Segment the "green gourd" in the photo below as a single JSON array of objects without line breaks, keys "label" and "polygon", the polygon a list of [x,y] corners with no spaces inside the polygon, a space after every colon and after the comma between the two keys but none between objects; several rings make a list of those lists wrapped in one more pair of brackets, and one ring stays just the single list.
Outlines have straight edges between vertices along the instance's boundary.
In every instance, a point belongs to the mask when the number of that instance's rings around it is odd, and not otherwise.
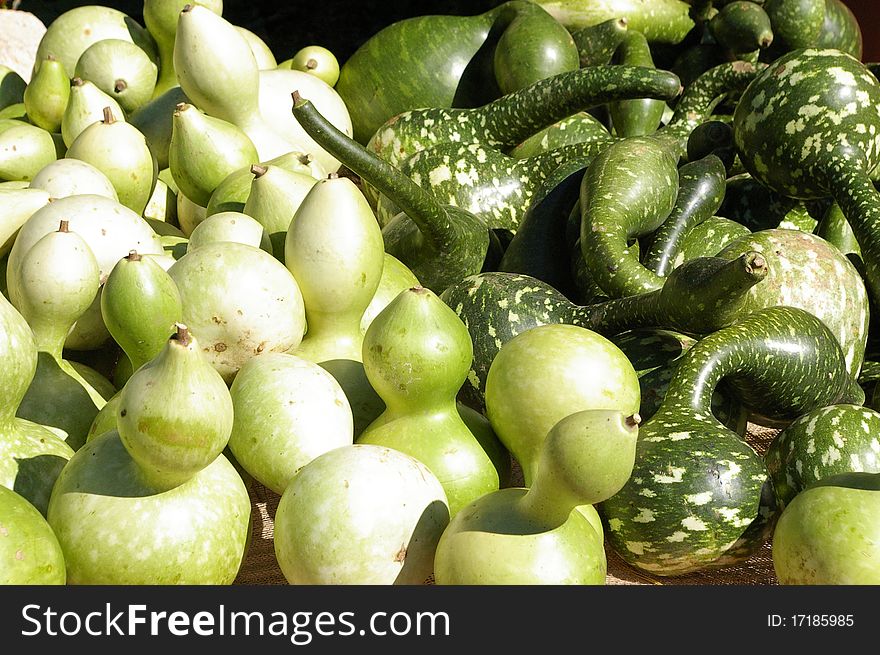
[{"label": "green gourd", "polygon": [[24,498],[10,489],[0,485],[0,534],[4,535],[0,543],[0,585],[63,585],[66,581],[66,572],[63,553],[57,539],[42,514]]},{"label": "green gourd", "polygon": [[160,353],[182,316],[182,301],[176,284],[162,267],[150,258],[133,251],[115,265],[105,281],[101,297],[101,311],[104,322],[115,342],[122,348],[134,371],[153,359]]},{"label": "green gourd", "polygon": [[318,77],[331,86],[335,86],[339,78],[340,72],[339,62],[333,52],[323,46],[315,45],[309,45],[298,49],[291,58],[280,63],[277,67],[303,71]]},{"label": "green gourd", "polygon": [[279,261],[285,262],[285,241],[294,217],[302,203],[316,183],[316,179],[308,173],[289,170],[283,166],[271,165],[252,165],[250,171],[253,175],[246,201],[241,211],[257,220],[267,231],[272,247],[272,252]]},{"label": "green gourd", "polygon": [[240,25],[235,25],[236,29],[246,40],[250,48],[256,62],[259,70],[269,70],[277,68],[278,64],[269,46],[256,34],[250,30]]},{"label": "green gourd", "polygon": [[793,50],[816,46],[824,23],[826,8],[826,0],[767,0],[764,5],[764,9],[769,18],[776,41],[776,57],[783,53]]},{"label": "green gourd", "polygon": [[[16,189],[0,188],[0,256],[5,256],[11,249],[19,230],[37,210],[49,203],[50,195],[47,191],[37,188],[26,188]],[[2,266],[5,274],[6,265]]]},{"label": "green gourd", "polygon": [[386,251],[401,260],[427,288],[440,291],[467,275],[475,273],[481,269],[488,250],[489,238],[486,226],[471,213],[456,207],[442,205],[429,193],[421,188],[397,169],[373,154],[338,130],[318,113],[308,100],[304,100],[295,93],[293,111],[294,115],[311,137],[353,171],[402,208],[403,212],[383,228],[382,233]]},{"label": "green gourd", "polygon": [[781,585],[875,585],[880,583],[876,562],[879,555],[877,527],[880,514],[880,475],[873,473],[849,473],[831,477],[802,492],[782,512],[773,534],[773,567]]},{"label": "green gourd", "polygon": [[844,358],[837,341],[820,320],[803,310],[787,307],[773,307],[753,313],[731,326],[704,337],[682,358],[657,414],[640,426],[636,460],[630,480],[618,493],[602,503],[599,509],[607,528],[606,535],[615,551],[631,565],[656,575],[669,576],[740,563],[757,551],[767,537],[775,518],[775,499],[763,459],[736,434],[723,426],[710,412],[711,394],[723,378],[739,383],[735,390],[749,389],[764,410],[791,419],[816,408],[848,400],[854,383],[846,371]]},{"label": "green gourd", "polygon": [[361,331],[365,333],[373,319],[401,292],[409,288],[422,285],[412,271],[396,258],[385,252],[381,278],[377,288],[361,319]]},{"label": "green gourd", "polygon": [[755,178],[780,194],[806,199],[831,196],[839,204],[861,247],[867,285],[874,301],[880,297],[880,203],[868,173],[877,166],[880,87],[876,78],[856,59],[839,51],[807,49],[790,52],[772,63],[750,84],[737,105],[733,123],[737,149],[744,166]]},{"label": "green gourd", "polygon": [[[158,77],[153,94],[154,98],[158,97],[178,85],[173,62],[174,43],[176,35],[178,18],[180,12],[188,2],[187,0],[144,0],[143,7],[143,17],[146,28],[155,41],[158,55]],[[222,11],[223,4],[222,0],[201,0],[200,4],[220,15]]]},{"label": "green gourd", "polygon": [[241,129],[226,121],[204,114],[191,104],[181,103],[174,110],[172,120],[172,132],[168,153],[168,165],[178,189],[194,202],[206,207],[213,191],[232,172],[257,161],[257,151],[250,139]]},{"label": "green gourd", "polygon": [[0,405],[0,485],[20,494],[45,516],[53,487],[60,472],[74,453],[64,440],[46,427],[16,417],[16,411],[34,376],[38,361],[33,332],[25,320],[4,295],[0,294],[0,383],[3,401]]},{"label": "green gourd", "polygon": [[93,385],[80,374],[79,370],[62,356],[63,343],[72,326],[94,302],[100,287],[99,267],[87,243],[77,234],[69,231],[67,221],[62,221],[58,230],[42,237],[24,255],[19,266],[19,289],[15,304],[32,329],[38,353],[38,362],[35,375],[17,411],[17,416],[57,430],[74,451],[85,443],[89,427],[100,409],[115,392],[113,385],[105,379],[101,385]]},{"label": "green gourd", "polygon": [[116,120],[111,108],[105,107],[102,120],[85,128],[68,147],[66,157],[82,160],[92,164],[106,175],[116,190],[119,202],[140,215],[144,210],[151,196],[158,174],[157,165],[142,133],[129,123]]},{"label": "green gourd", "polygon": [[30,182],[29,188],[44,190],[54,199],[83,194],[102,195],[113,200],[118,200],[117,193],[111,182],[104,173],[91,164],[81,160],[69,158],[62,158],[48,164],[41,169]]},{"label": "green gourd", "polygon": [[[608,107],[611,124],[615,135],[621,137],[642,136],[654,132],[659,126],[666,106],[665,99],[635,98],[610,103]],[[628,30],[624,39],[615,52],[613,62],[619,65],[634,66],[650,69],[655,67],[649,44],[643,33],[633,30]]]},{"label": "green gourd", "polygon": [[267,229],[255,219],[243,213],[232,211],[226,211],[210,215],[194,228],[186,244],[186,251],[188,252],[206,244],[221,241],[233,241],[257,247],[271,254],[272,246]]},{"label": "green gourd", "polygon": [[467,330],[455,314],[430,290],[420,287],[405,290],[377,316],[368,329],[363,342],[364,369],[371,384],[386,405],[386,410],[357,437],[357,443],[383,446],[404,452],[423,462],[437,477],[446,493],[451,517],[474,499],[499,488],[509,462],[505,452],[493,434],[473,433],[463,420],[456,403],[456,395],[464,382],[473,355]]},{"label": "green gourd", "polygon": [[842,211],[837,203],[831,203],[815,227],[814,233],[836,247],[852,262],[863,275],[864,267],[861,255],[861,249]]},{"label": "green gourd", "polygon": [[125,114],[121,107],[115,99],[98,88],[93,82],[74,77],[71,81],[69,98],[61,122],[61,133],[64,145],[69,148],[79,134],[91,125],[104,119],[104,109],[108,107],[117,122],[126,122]]},{"label": "green gourd", "polygon": [[729,244],[737,239],[747,237],[751,232],[748,228],[736,221],[720,216],[711,216],[694,227],[680,238],[679,251],[671,264],[672,268],[676,268],[686,261],[699,257],[713,257],[717,255]]},{"label": "green gourd", "polygon": [[623,41],[627,33],[628,27],[628,22],[626,18],[610,18],[597,24],[570,31],[578,51],[580,67],[584,67],[609,64],[616,49]]},{"label": "green gourd", "polygon": [[880,425],[880,414],[871,408],[849,404],[840,404],[817,409],[804,414],[791,423],[774,438],[765,455],[765,461],[781,508],[787,506],[797,495],[821,480],[840,474],[852,472],[880,473],[880,454],[876,451],[877,436]]},{"label": "green gourd", "polygon": [[182,103],[186,104],[190,102],[179,86],[173,86],[162,94],[154,96],[151,100],[142,105],[128,116],[127,120],[143,134],[157,162],[157,167],[161,171],[169,168],[169,147],[173,129],[173,116],[177,106]]},{"label": "green gourd", "polygon": [[28,83],[15,71],[10,67],[0,64],[0,110],[6,109],[7,107],[18,104],[23,102],[23,95]]},{"label": "green gourd", "polygon": [[861,61],[863,54],[863,37],[859,22],[849,7],[840,0],[826,0],[824,21],[817,41],[815,45],[820,48],[834,48],[849,54]]},{"label": "green gourd", "polygon": [[[188,3],[180,10],[174,44],[173,64],[180,87],[193,104],[207,114],[234,124],[248,136],[256,148],[261,161],[297,149],[295,145],[265,120],[260,111],[259,102],[260,77],[258,67],[247,40],[231,23],[204,6]],[[217,66],[218,61],[224,62],[224,66]]]},{"label": "green gourd", "polygon": [[524,159],[568,145],[578,143],[601,142],[610,143],[614,140],[603,123],[588,112],[578,112],[535,133],[524,140],[511,149],[508,154],[515,159]]},{"label": "green gourd", "polygon": [[181,325],[159,355],[132,375],[121,392],[117,420],[118,429],[91,439],[66,468],[53,491],[47,519],[60,541],[67,562],[68,584],[231,584],[241,566],[248,541],[251,507],[247,488],[233,465],[221,453],[229,438],[233,419],[232,401],[224,381],[204,355],[196,339]]},{"label": "green gourd", "polygon": [[724,48],[735,55],[742,55],[769,47],[773,41],[774,35],[770,17],[761,5],[747,0],[739,0],[725,4],[708,22],[708,29],[715,41]]},{"label": "green gourd", "polygon": [[92,81],[100,89],[115,99],[126,113],[130,114],[145,104],[152,98],[158,74],[158,69],[155,63],[143,49],[131,42],[120,39],[104,39],[91,45],[82,53],[77,61],[74,73],[75,77]]},{"label": "green gourd", "polygon": [[440,585],[493,584],[605,584],[607,566],[602,537],[576,507],[600,502],[618,491],[630,476],[635,456],[639,417],[608,410],[584,410],[565,417],[555,424],[543,441],[534,480],[528,488],[508,488],[490,493],[474,501],[455,515],[441,537],[435,557],[435,582]]},{"label": "green gourd", "polygon": [[29,121],[51,133],[59,133],[61,128],[61,121],[70,96],[70,81],[64,69],[64,64],[53,58],[47,58],[32,77],[23,94],[23,98]]},{"label": "green gourd", "polygon": [[780,227],[796,215],[807,209],[803,201],[775,192],[747,173],[741,173],[728,178],[725,197],[719,210],[720,215],[740,223],[753,231]]},{"label": "green gourd", "polygon": [[629,29],[644,33],[649,42],[654,43],[678,44],[690,33],[695,25],[689,14],[690,4],[681,0],[654,0],[650,3],[636,2],[629,0],[539,0],[537,4],[541,6],[570,30],[579,29],[611,19],[625,18]]},{"label": "green gourd", "polygon": [[30,180],[45,166],[57,159],[56,146],[51,134],[42,128],[14,119],[0,119],[0,181],[9,180]]}]

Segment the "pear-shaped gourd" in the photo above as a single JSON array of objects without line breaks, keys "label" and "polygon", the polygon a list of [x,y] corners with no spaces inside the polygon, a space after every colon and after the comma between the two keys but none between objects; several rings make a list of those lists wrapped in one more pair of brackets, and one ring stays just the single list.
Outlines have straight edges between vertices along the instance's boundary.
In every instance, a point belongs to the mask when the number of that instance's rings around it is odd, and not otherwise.
[{"label": "pear-shaped gourd", "polygon": [[456,403],[456,396],[466,378],[472,359],[472,343],[467,329],[455,313],[428,289],[417,287],[403,292],[374,319],[363,340],[364,367],[370,383],[385,403],[387,409],[357,437],[358,443],[382,445],[402,451],[424,462],[440,481],[447,495],[451,516],[480,496],[498,489],[504,472],[506,454],[495,438],[479,440],[482,434],[475,435],[463,421]]},{"label": "pear-shaped gourd", "polygon": [[250,30],[240,25],[235,25],[236,30],[244,37],[249,46],[257,64],[258,70],[270,70],[277,67],[277,61],[269,46],[256,34]]},{"label": "pear-shaped gourd", "polygon": [[118,121],[108,106],[104,111],[102,121],[93,124],[84,129],[69,146],[66,156],[91,163],[108,177],[116,190],[120,203],[138,213],[142,214],[152,194],[158,172],[156,163],[142,133],[133,126],[123,121]]},{"label": "pear-shaped gourd", "polygon": [[353,444],[353,421],[351,408],[343,389],[333,376],[319,365],[291,354],[274,353],[266,356],[251,359],[240,369],[230,388],[234,410],[234,422],[228,446],[239,464],[258,481],[280,495],[284,492],[294,475],[304,466],[328,450]]},{"label": "pear-shaped gourd", "polygon": [[249,193],[242,212],[254,218],[262,224],[269,234],[275,256],[281,261],[285,262],[285,242],[288,230],[297,211],[306,196],[315,184],[316,180],[312,176],[299,172],[293,172],[281,167],[255,165],[250,168],[254,176]]},{"label": "pear-shaped gourd", "polygon": [[208,216],[194,228],[187,242],[186,251],[189,252],[209,243],[222,242],[234,242],[243,243],[264,250],[272,255],[272,245],[266,228],[254,218],[243,213],[234,211],[224,211]]},{"label": "pear-shaped gourd", "polygon": [[93,82],[75,77],[71,80],[70,96],[61,121],[61,134],[64,145],[69,148],[79,134],[87,127],[104,119],[104,109],[109,106],[116,121],[125,121],[125,114],[121,107],[115,99],[98,88]]},{"label": "pear-shaped gourd", "polygon": [[[159,74],[154,93],[157,97],[179,84],[174,69],[173,57],[178,18],[181,11],[191,0],[143,0],[143,12],[144,24],[156,43],[159,57]],[[200,0],[199,4],[206,7],[218,15],[222,14],[223,0]]]},{"label": "pear-shaped gourd", "polygon": [[173,113],[171,138],[168,155],[170,171],[177,186],[191,201],[206,207],[215,188],[232,172],[257,160],[257,150],[244,132],[229,122],[204,114],[191,104],[181,102]]},{"label": "pear-shaped gourd", "polygon": [[[549,324],[539,326],[518,334],[503,345],[491,363],[486,380],[486,414],[499,438],[522,467],[526,485],[531,486],[542,442],[555,423],[576,412],[591,409],[617,409],[630,416],[638,411],[640,403],[639,379],[633,365],[616,345],[592,330],[568,324]],[[516,307],[508,309],[515,316]]]},{"label": "pear-shaped gourd", "polygon": [[111,182],[104,173],[88,162],[77,159],[63,158],[50,163],[42,168],[31,181],[29,187],[46,191],[52,199],[57,199],[75,195],[89,194],[100,195],[118,201],[117,193]]},{"label": "pear-shaped gourd", "polygon": [[[69,220],[69,229],[79,235],[87,242],[99,265],[102,279],[106,277],[119,260],[133,250],[143,254],[163,254],[163,248],[159,238],[144,219],[128,208],[109,198],[97,195],[85,194],[71,196],[54,201],[34,213],[22,227],[9,254],[7,277],[10,297],[15,303],[19,288],[19,274],[20,262],[27,251],[45,234],[56,231],[61,220]],[[100,313],[100,301],[97,297],[95,302],[75,324],[65,343],[65,347],[77,350],[91,350],[100,348],[110,337]]]},{"label": "pear-shaped gourd", "polygon": [[455,515],[440,540],[435,559],[435,581],[439,584],[604,584],[607,567],[603,539],[577,507],[599,503],[617,492],[629,479],[634,464],[639,418],[616,410],[593,409],[577,412],[556,423],[542,442],[531,488],[507,488],[486,495],[474,501]]},{"label": "pear-shaped gourd", "polygon": [[65,71],[63,63],[49,55],[32,77],[23,95],[23,100],[29,121],[51,133],[59,133],[61,128],[61,121],[67,105],[70,94],[70,79]]},{"label": "pear-shaped gourd", "polygon": [[35,375],[18,409],[17,416],[61,431],[69,445],[76,451],[84,443],[92,421],[115,390],[108,380],[95,389],[71,364],[62,358],[63,345],[72,326],[94,302],[100,288],[100,272],[98,264],[87,243],[77,234],[68,230],[67,221],[61,221],[59,229],[44,236],[31,247],[21,260],[16,306],[33,331],[38,352],[38,363]]},{"label": "pear-shaped gourd", "polygon": [[[8,189],[0,187],[0,257],[4,257],[11,249],[17,234],[21,227],[35,212],[50,202],[50,194],[41,189],[35,188]],[[6,272],[5,260],[0,265],[4,277]]]},{"label": "pear-shaped gourd", "polygon": [[290,59],[280,63],[278,67],[302,71],[318,77],[331,86],[335,85],[339,78],[340,71],[339,62],[331,50],[319,45],[310,45],[299,49]]},{"label": "pear-shaped gourd", "polygon": [[0,585],[63,585],[66,581],[66,572],[63,554],[59,543],[43,515],[23,497],[0,484]]},{"label": "pear-shaped gourd", "polygon": [[53,486],[59,473],[73,454],[73,450],[55,433],[44,427],[14,416],[34,376],[38,359],[32,329],[4,295],[0,294],[0,394],[0,485],[19,493],[45,515]]},{"label": "pear-shaped gourd", "polygon": [[178,323],[176,333],[169,339],[161,352],[152,360],[135,371],[122,390],[117,415],[117,427],[122,442],[144,474],[158,488],[169,488],[182,484],[214,461],[226,446],[232,429],[233,413],[232,401],[226,384],[202,352],[199,343],[184,325]]},{"label": "pear-shaped gourd", "polygon": [[155,358],[163,349],[176,324],[180,322],[182,314],[182,302],[175,282],[160,265],[148,257],[142,257],[135,250],[118,262],[106,279],[101,297],[101,311],[105,324],[116,343],[121,347],[130,361],[133,371]]},{"label": "pear-shaped gourd", "polygon": [[180,86],[192,103],[208,114],[235,124],[247,134],[257,149],[261,161],[298,148],[264,120],[259,108],[259,70],[247,40],[232,24],[206,7],[189,3],[180,11],[174,47],[173,63]]},{"label": "pear-shaped gourd", "polygon": [[14,119],[0,119],[0,181],[9,180],[18,180],[29,181],[46,165],[57,159],[56,146],[51,134],[42,128]]},{"label": "pear-shaped gourd", "polygon": [[430,470],[415,458],[390,448],[358,444],[335,449],[317,457],[296,474],[281,497],[275,517],[274,547],[279,566],[290,584],[424,584],[431,575],[437,542],[449,521],[449,512],[443,488]]},{"label": "pear-shaped gourd", "polygon": [[92,44],[80,55],[75,68],[75,77],[91,81],[100,89],[115,99],[128,115],[148,102],[152,97],[158,74],[158,69],[155,63],[143,49],[129,41],[118,39],[103,39]]},{"label": "pear-shaped gourd", "polygon": [[186,254],[167,270],[177,284],[183,304],[183,320],[197,338],[214,366],[229,384],[244,363],[253,357],[272,352],[288,352],[301,342],[306,326],[302,294],[296,281],[287,269],[273,257],[259,248],[232,242],[218,242],[205,245]]},{"label": "pear-shaped gourd", "polygon": [[27,84],[20,74],[6,65],[0,64],[0,110],[6,109],[7,107],[18,104],[23,102],[23,95],[26,88]]},{"label": "pear-shaped gourd", "polygon": [[68,10],[55,18],[48,26],[39,44],[36,56],[35,67],[39,68],[42,63],[50,54],[63,63],[68,77],[73,77],[76,63],[84,50],[94,43],[106,39],[122,39],[132,42],[145,50],[151,60],[155,60],[156,56],[155,44],[151,36],[143,26],[120,10],[95,4],[77,7]]}]

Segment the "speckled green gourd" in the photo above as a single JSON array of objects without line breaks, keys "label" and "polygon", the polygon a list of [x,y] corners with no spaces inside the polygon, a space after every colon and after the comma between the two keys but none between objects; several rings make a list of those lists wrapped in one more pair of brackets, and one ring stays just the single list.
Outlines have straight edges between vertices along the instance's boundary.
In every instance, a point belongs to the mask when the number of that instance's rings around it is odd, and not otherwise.
[{"label": "speckled green gourd", "polygon": [[764,9],[770,20],[773,33],[776,39],[775,57],[785,52],[797,49],[816,46],[824,21],[826,10],[826,0],[765,0]]},{"label": "speckled green gourd", "polygon": [[840,0],[825,0],[825,14],[822,28],[815,46],[821,48],[833,48],[848,53],[861,61],[863,54],[863,35],[858,21],[852,11]]},{"label": "speckled green gourd", "polygon": [[103,39],[92,44],[82,53],[77,61],[74,73],[75,77],[92,81],[100,89],[115,99],[126,113],[130,114],[149,101],[152,97],[156,84],[158,69],[150,55],[137,45],[122,39]]},{"label": "speckled green gourd", "polygon": [[651,137],[632,137],[609,146],[590,163],[583,177],[580,193],[581,220],[580,243],[587,269],[602,291],[612,299],[658,289],[662,286],[662,278],[641,264],[627,249],[630,239],[649,234],[658,228],[669,215],[675,204],[679,183],[677,162],[662,145]]},{"label": "speckled green gourd", "polygon": [[[658,99],[648,98],[634,98],[611,102],[608,106],[609,117],[614,134],[619,137],[642,136],[654,132],[659,125],[666,107],[665,98]],[[615,52],[612,61],[619,65],[641,67],[647,69],[655,68],[648,42],[643,33],[630,29]]]},{"label": "speckled green gourd", "polygon": [[627,34],[628,22],[626,18],[609,18],[609,19],[595,24],[571,31],[572,38],[578,51],[580,67],[605,65],[609,64],[615,51]]},{"label": "speckled green gourd", "polygon": [[0,405],[0,484],[21,495],[45,515],[52,489],[58,475],[74,452],[61,438],[47,428],[14,416],[35,374],[38,358],[32,330],[26,321],[4,295],[0,294],[0,385],[3,401]]},{"label": "speckled green gourd", "polygon": [[435,557],[435,580],[437,584],[605,584],[607,567],[602,538],[575,507],[595,504],[617,492],[630,476],[635,455],[639,418],[618,411],[586,410],[571,415],[556,423],[543,441],[535,478],[528,488],[508,488],[482,496],[454,516],[440,539]]},{"label": "speckled green gourd", "polygon": [[68,231],[67,222],[62,222],[59,229],[42,237],[26,252],[19,265],[19,288],[15,304],[32,329],[38,353],[38,362],[35,375],[17,411],[17,416],[57,430],[72,449],[77,450],[85,443],[89,427],[99,411],[116,390],[106,378],[101,385],[87,381],[75,366],[63,358],[62,352],[65,339],[72,326],[95,301],[100,285],[99,267],[88,245],[77,233]]},{"label": "speckled green gourd", "polygon": [[705,337],[684,356],[656,415],[641,426],[633,475],[623,489],[599,506],[607,527],[606,535],[616,552],[629,564],[657,575],[669,576],[734,564],[754,554],[764,541],[774,522],[775,500],[763,460],[748,444],[713,417],[710,410],[711,394],[721,379],[734,377],[749,384],[755,396],[778,413],[794,417],[816,408],[836,403],[847,397],[851,383],[838,342],[818,318],[796,308],[774,307],[754,313],[730,327]]},{"label": "speckled green gourd", "polygon": [[257,151],[250,139],[241,129],[231,123],[205,114],[191,104],[182,103],[177,105],[172,115],[172,131],[168,153],[168,165],[173,178],[180,191],[198,205],[207,206],[212,194],[218,185],[232,172],[257,162]]},{"label": "speckled green gourd", "polygon": [[694,227],[682,236],[679,245],[679,250],[671,265],[676,268],[686,261],[699,257],[714,257],[730,243],[751,233],[747,227],[736,221],[720,216],[711,216]]},{"label": "speckled green gourd", "polygon": [[880,444],[877,439],[880,434],[880,414],[871,408],[849,404],[838,404],[814,410],[799,417],[777,435],[767,450],[765,460],[781,508],[785,507],[801,492],[823,479],[839,474],[851,472],[880,473]]},{"label": "speckled green gourd", "polygon": [[614,140],[603,123],[588,112],[577,112],[537,132],[525,139],[509,151],[509,155],[516,159],[524,159],[565,146],[577,143],[588,143],[593,142],[610,143]]},{"label": "speckled green gourd", "polygon": [[372,153],[337,129],[317,112],[312,104],[294,94],[293,114],[312,138],[368,183],[395,202],[403,211],[382,229],[386,251],[407,265],[424,285],[437,293],[466,276],[481,271],[488,249],[489,241],[487,226],[467,210],[442,204],[431,194],[420,187],[397,169]]},{"label": "speckled green gourd", "polygon": [[694,22],[689,15],[690,5],[680,0],[653,0],[649,3],[643,2],[634,3],[630,0],[612,0],[604,2],[584,2],[580,0],[539,0],[538,4],[542,7],[569,29],[578,29],[610,19],[622,17],[626,18],[629,29],[643,32],[651,43],[678,44],[694,28]]},{"label": "speckled green gourd", "polygon": [[484,406],[485,381],[490,365],[503,345],[515,336],[536,326],[557,323],[572,323],[610,336],[636,326],[666,327],[689,333],[708,333],[735,323],[749,287],[761,282],[767,273],[767,266],[759,253],[749,253],[732,262],[713,257],[696,258],[673,270],[659,290],[584,306],[575,305],[555,289],[533,277],[499,272],[487,272],[469,276],[446,290],[441,297],[467,325],[474,348],[474,361],[462,394],[463,401],[479,410]]},{"label": "speckled green gourd", "polygon": [[768,47],[772,43],[774,36],[770,17],[761,5],[747,0],[741,0],[725,4],[707,23],[708,29],[715,41],[725,49],[736,55],[754,52]]},{"label": "speckled green gourd", "polygon": [[42,514],[22,496],[0,485],[0,585],[63,585],[66,581],[66,571],[63,553],[57,539]]},{"label": "speckled green gourd", "polygon": [[65,157],[79,159],[91,164],[103,172],[114,186],[120,203],[138,214],[142,214],[151,196],[158,174],[157,165],[142,133],[129,123],[118,121],[111,108],[105,106],[102,120],[89,125],[70,143]]},{"label": "speckled green gourd", "polygon": [[681,247],[681,240],[690,230],[715,214],[724,199],[726,187],[726,171],[721,159],[711,154],[699,159],[686,163],[678,169],[679,186],[672,210],[664,221],[651,236],[650,244],[641,259],[643,266],[661,277],[667,275]]},{"label": "speckled green gourd", "polygon": [[858,60],[837,50],[795,50],[776,60],[761,73],[743,94],[734,114],[735,139],[739,155],[747,170],[757,179],[779,193],[797,198],[819,198],[831,195],[839,204],[861,246],[867,284],[874,300],[880,299],[880,202],[868,174],[880,160],[880,83]]},{"label": "speckled green gourd", "polygon": [[264,226],[269,236],[274,256],[283,263],[285,262],[285,246],[288,230],[298,209],[317,181],[312,175],[299,171],[292,171],[282,166],[268,164],[268,166],[256,165],[251,166],[250,170],[253,175],[246,201],[241,211],[255,219]]},{"label": "speckled green gourd", "polygon": [[44,129],[16,119],[0,119],[0,181],[29,181],[44,167],[57,159],[56,147],[51,134]]},{"label": "speckled green gourd", "polygon": [[722,216],[738,222],[753,231],[780,227],[804,229],[811,232],[815,227],[817,221],[812,218],[804,202],[800,200],[783,195],[772,190],[747,173],[741,173],[728,178],[725,196],[718,213]]},{"label": "speckled green gourd", "polygon": [[23,94],[23,98],[29,121],[51,133],[60,133],[62,119],[70,94],[70,80],[65,72],[63,63],[53,58],[47,58],[34,73]]},{"label": "speckled green gourd", "polygon": [[781,585],[876,585],[880,583],[876,562],[880,556],[878,526],[880,522],[880,473],[842,473],[818,482],[798,495],[783,512],[774,531],[772,551],[774,570]]},{"label": "speckled green gourd", "polygon": [[116,100],[102,91],[91,81],[75,77],[70,82],[70,92],[67,104],[61,122],[61,134],[64,145],[69,148],[79,134],[86,128],[96,122],[102,121],[104,117],[104,108],[109,107],[116,121],[126,122],[125,113]]},{"label": "speckled green gourd", "polygon": [[375,318],[364,336],[363,347],[364,368],[370,383],[386,405],[386,410],[357,437],[357,443],[378,445],[396,449],[420,460],[435,474],[446,492],[451,516],[478,497],[498,489],[509,464],[506,453],[493,434],[473,433],[460,416],[455,397],[466,377],[473,353],[467,330],[452,310],[427,288],[416,287],[404,291]]},{"label": "speckled green gourd", "polygon": [[783,305],[801,308],[820,318],[828,327],[840,343],[850,375],[856,377],[863,361],[869,326],[869,309],[867,291],[862,277],[849,260],[836,248],[821,238],[809,233],[795,230],[773,229],[763,230],[738,238],[726,246],[717,256],[724,259],[733,259],[748,251],[761,252],[768,265],[768,274],[763,283],[749,291],[742,310],[749,312],[775,305]]},{"label": "speckled green gourd", "polygon": [[464,145],[475,143],[487,148],[502,149],[514,146],[536,132],[574,113],[620,99],[646,97],[664,100],[674,98],[680,91],[680,82],[673,73],[631,65],[596,66],[563,73],[541,80],[522,90],[510,93],[481,107],[468,109],[440,107],[410,110],[394,117],[378,128],[367,144],[368,148],[396,167],[417,152],[448,142]]}]

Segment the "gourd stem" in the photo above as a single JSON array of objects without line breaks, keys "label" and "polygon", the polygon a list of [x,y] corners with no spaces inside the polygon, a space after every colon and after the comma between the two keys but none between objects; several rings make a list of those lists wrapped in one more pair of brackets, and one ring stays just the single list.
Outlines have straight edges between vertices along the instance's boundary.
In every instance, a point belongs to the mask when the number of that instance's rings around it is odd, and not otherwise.
[{"label": "gourd stem", "polygon": [[457,231],[449,219],[446,209],[427,191],[418,185],[398,169],[384,161],[344,134],[318,112],[310,101],[302,98],[298,92],[293,91],[293,115],[311,138],[355,173],[366,180],[382,194],[386,196],[407,215],[436,250],[447,250],[456,242]]}]

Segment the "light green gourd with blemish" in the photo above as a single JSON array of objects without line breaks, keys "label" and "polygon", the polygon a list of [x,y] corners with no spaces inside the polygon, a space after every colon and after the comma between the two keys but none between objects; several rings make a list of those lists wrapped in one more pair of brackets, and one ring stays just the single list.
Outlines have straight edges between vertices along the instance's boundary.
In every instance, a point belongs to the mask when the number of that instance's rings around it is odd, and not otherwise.
[{"label": "light green gourd with blemish", "polygon": [[482,495],[498,489],[510,464],[507,454],[492,432],[472,432],[460,414],[455,397],[464,382],[473,354],[468,332],[455,314],[430,290],[420,287],[404,290],[376,317],[368,329],[363,342],[364,367],[370,383],[386,405],[386,410],[357,437],[357,443],[379,445],[402,451],[424,462],[442,484],[449,502],[450,515],[454,516],[461,508]]},{"label": "light green gourd with blemish", "polygon": [[13,119],[0,119],[0,181],[29,181],[45,166],[57,159],[56,147],[51,134],[38,126]]},{"label": "light green gourd with blemish", "polygon": [[0,111],[10,106],[18,104],[23,102],[23,95],[28,85],[18,72],[7,66],[0,64]]},{"label": "light green gourd with blemish", "polygon": [[83,194],[102,195],[118,201],[117,193],[111,182],[104,173],[91,164],[81,160],[69,158],[62,158],[50,163],[39,171],[30,182],[29,188],[44,190],[54,199]]}]

